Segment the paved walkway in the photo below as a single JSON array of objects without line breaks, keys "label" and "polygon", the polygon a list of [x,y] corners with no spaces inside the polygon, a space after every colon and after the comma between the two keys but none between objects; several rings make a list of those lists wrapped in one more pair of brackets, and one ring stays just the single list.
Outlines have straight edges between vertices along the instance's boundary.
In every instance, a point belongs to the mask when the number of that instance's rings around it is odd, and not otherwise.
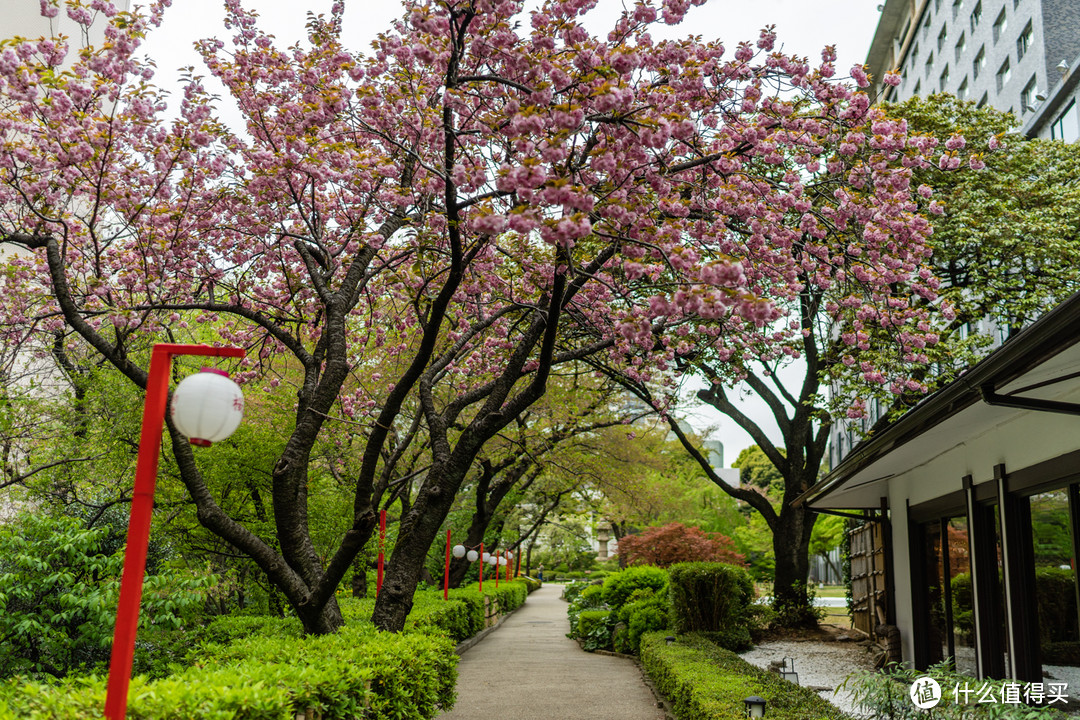
[{"label": "paved walkway", "polygon": [[560,599],[561,585],[546,585],[530,595],[525,606],[507,618],[501,626],[464,654],[460,661],[456,704],[453,710],[438,716],[442,720],[477,720],[483,718],[512,718],[516,720],[662,720],[664,715],[634,662],[624,658],[587,653],[565,635],[569,632],[566,602]]}]

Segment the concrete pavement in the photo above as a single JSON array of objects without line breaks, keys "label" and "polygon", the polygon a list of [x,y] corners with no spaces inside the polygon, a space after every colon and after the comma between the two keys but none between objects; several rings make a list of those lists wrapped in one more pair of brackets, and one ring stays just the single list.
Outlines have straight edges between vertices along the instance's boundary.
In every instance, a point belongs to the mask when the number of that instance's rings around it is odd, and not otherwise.
[{"label": "concrete pavement", "polygon": [[665,716],[632,660],[583,652],[575,641],[565,636],[569,631],[566,602],[560,599],[561,585],[546,585],[530,595],[524,607],[507,618],[500,627],[463,654],[458,668],[457,701],[452,711],[441,714],[438,720],[496,720],[502,718],[517,720],[662,720]]}]

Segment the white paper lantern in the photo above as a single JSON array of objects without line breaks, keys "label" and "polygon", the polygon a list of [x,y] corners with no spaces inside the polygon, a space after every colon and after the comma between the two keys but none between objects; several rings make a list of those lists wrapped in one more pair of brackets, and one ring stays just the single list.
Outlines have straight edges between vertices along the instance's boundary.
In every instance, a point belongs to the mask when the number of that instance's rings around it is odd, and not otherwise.
[{"label": "white paper lantern", "polygon": [[511,559],[513,558],[513,554],[511,551],[507,551],[506,554],[506,558]]},{"label": "white paper lantern", "polygon": [[239,386],[227,377],[226,372],[210,368],[202,368],[200,372],[187,377],[178,385],[173,394],[171,412],[172,419],[180,432],[189,438],[192,445],[209,446],[228,437],[235,431],[242,419],[244,407],[244,396]]},{"label": "white paper lantern", "polygon": [[490,556],[488,562],[490,565],[494,566],[498,564],[499,559],[495,556]]},{"label": "white paper lantern", "polygon": [[455,558],[460,558],[465,557],[466,553],[466,548],[462,545],[455,545],[452,549],[452,553]]},{"label": "white paper lantern", "polygon": [[504,568],[507,564],[507,559],[504,557],[498,560],[500,566],[504,566]]},{"label": "white paper lantern", "polygon": [[475,550],[469,550],[466,555],[467,560],[470,562],[475,562],[479,557],[479,553]]},{"label": "white paper lantern", "polygon": [[486,563],[489,562],[491,557],[492,557],[490,553],[486,552],[484,552],[482,556],[482,561]]}]

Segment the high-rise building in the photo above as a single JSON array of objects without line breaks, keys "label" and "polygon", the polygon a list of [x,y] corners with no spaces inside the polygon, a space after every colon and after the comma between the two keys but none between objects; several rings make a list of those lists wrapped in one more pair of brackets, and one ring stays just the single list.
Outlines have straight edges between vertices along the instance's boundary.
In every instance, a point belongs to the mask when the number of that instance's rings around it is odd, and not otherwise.
[{"label": "high-rise building", "polygon": [[[1080,121],[1077,99],[1080,88],[1080,0],[885,0],[867,59],[872,79],[871,96],[879,100],[901,101],[911,97],[943,92],[1013,113],[1022,122],[1021,132],[1028,137],[1053,138],[1072,142],[1080,138]],[[889,70],[899,70],[902,80],[898,87],[883,85],[882,79]]]}]

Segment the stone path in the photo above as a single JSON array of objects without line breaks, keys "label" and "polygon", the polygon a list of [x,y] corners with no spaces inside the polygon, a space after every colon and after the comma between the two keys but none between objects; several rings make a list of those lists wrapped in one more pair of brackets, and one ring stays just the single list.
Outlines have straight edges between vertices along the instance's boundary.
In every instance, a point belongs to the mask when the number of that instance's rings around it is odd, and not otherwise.
[{"label": "stone path", "polygon": [[561,586],[548,584],[531,594],[525,606],[507,618],[501,626],[463,654],[460,662],[456,704],[452,711],[439,715],[440,720],[476,720],[480,718],[512,718],[516,720],[662,720],[665,716],[632,660],[583,652],[575,641],[565,637],[569,631],[566,602],[560,599]]}]

